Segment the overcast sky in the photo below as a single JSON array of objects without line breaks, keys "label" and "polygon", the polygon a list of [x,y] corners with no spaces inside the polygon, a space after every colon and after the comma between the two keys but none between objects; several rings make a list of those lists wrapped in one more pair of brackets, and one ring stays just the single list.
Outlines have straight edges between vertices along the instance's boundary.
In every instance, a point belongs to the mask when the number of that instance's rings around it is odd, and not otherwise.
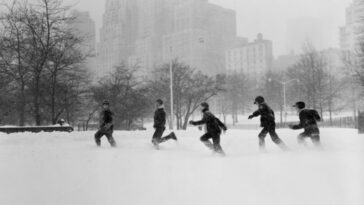
[{"label": "overcast sky", "polygon": [[[264,37],[273,41],[275,53],[277,55],[286,53],[295,48],[297,52],[298,45],[302,44],[303,39],[312,40],[317,46],[322,48],[329,47],[339,47],[339,27],[345,23],[345,8],[349,5],[352,0],[211,0],[209,1],[227,8],[231,8],[237,11],[238,35],[250,38],[248,39],[253,40],[258,32],[264,33]],[[86,11],[90,11],[93,19],[96,20],[97,28],[101,28],[102,16],[104,9],[105,0],[65,0],[65,2],[75,4],[78,10]],[[317,38],[314,40],[305,38],[304,30],[312,24],[312,28],[318,28],[317,31],[309,32],[312,38]],[[298,29],[296,25],[303,25],[304,22],[303,32]],[[296,36],[297,40],[293,41]]]}]

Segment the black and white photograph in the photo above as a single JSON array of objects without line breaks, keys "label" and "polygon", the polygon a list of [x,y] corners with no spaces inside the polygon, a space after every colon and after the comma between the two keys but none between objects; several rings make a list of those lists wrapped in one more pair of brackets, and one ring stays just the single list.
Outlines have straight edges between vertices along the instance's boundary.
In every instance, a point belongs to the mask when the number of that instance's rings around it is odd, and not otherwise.
[{"label": "black and white photograph", "polygon": [[0,205],[364,205],[364,0],[33,0],[0,0]]}]

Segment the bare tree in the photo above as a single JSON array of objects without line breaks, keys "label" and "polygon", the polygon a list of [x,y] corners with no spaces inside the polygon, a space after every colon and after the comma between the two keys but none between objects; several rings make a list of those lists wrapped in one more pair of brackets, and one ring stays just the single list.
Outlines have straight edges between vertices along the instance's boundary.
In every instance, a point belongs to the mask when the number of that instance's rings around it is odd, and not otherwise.
[{"label": "bare tree", "polygon": [[32,81],[30,85],[33,100],[32,109],[33,114],[36,125],[40,125],[42,120],[41,111],[41,99],[42,93],[41,82],[44,71],[46,69],[49,58],[52,52],[57,46],[60,40],[61,40],[58,35],[63,29],[68,19],[67,14],[69,7],[64,7],[61,0],[39,0],[34,4],[24,1],[21,6],[22,17],[19,22],[25,26],[25,33],[28,37],[28,42],[27,42],[25,59],[30,70],[31,74],[31,79]]},{"label": "bare tree", "polygon": [[279,110],[280,112],[280,122],[283,123],[284,100],[283,87],[282,82],[284,81],[284,77],[282,73],[275,73],[271,71],[270,71],[265,74],[265,77],[262,83],[261,91],[260,91],[265,97],[274,110]]},{"label": "bare tree", "polygon": [[27,99],[26,92],[28,81],[29,75],[30,73],[27,65],[25,61],[26,51],[26,44],[29,39],[25,34],[26,28],[24,24],[20,23],[23,17],[23,13],[21,12],[20,5],[19,1],[15,1],[8,5],[7,4],[3,5],[5,11],[0,18],[1,22],[0,47],[0,72],[4,74],[16,84],[17,89],[17,110],[19,117],[19,125],[22,126],[25,124],[26,114],[26,103]]},{"label": "bare tree", "polygon": [[235,73],[227,76],[226,79],[226,88],[224,93],[222,93],[223,97],[223,101],[221,102],[222,106],[227,106],[226,110],[229,110],[229,114],[231,114],[234,126],[238,121],[238,117],[239,113],[244,113],[247,108],[249,108],[252,103],[252,99],[253,97],[251,93],[254,93],[251,88],[255,88],[253,82],[248,75]]},{"label": "bare tree", "polygon": [[[174,60],[173,63],[173,72],[174,104],[175,110],[174,114],[177,120],[177,129],[186,129],[188,125],[188,121],[191,116],[196,110],[202,102],[207,101],[214,96],[216,96],[223,88],[223,76],[216,76],[215,78],[207,76],[197,71],[189,66]],[[170,105],[169,88],[169,65],[167,64],[157,69],[154,78],[150,84],[152,95],[155,99],[159,98],[168,99],[167,105]]]},{"label": "bare tree", "polygon": [[46,90],[48,98],[46,98],[47,104],[50,108],[51,116],[52,123],[55,124],[57,122],[58,118],[63,112],[65,109],[65,107],[59,105],[59,94],[61,90],[68,86],[69,79],[75,77],[82,80],[81,82],[85,82],[87,85],[87,77],[83,78],[83,76],[87,76],[87,72],[83,68],[83,64],[88,55],[84,53],[79,49],[83,39],[75,35],[71,32],[65,29],[66,31],[59,32],[57,35],[59,39],[57,44],[51,52],[46,66],[45,73],[45,78],[48,79],[47,84],[49,85]]},{"label": "bare tree", "polygon": [[123,63],[116,67],[114,71],[99,81],[98,85],[93,88],[93,94],[96,104],[100,105],[103,100],[109,100],[113,108],[115,115],[115,123],[116,127],[126,129],[132,129],[133,124],[138,120],[143,118],[148,113],[149,109],[152,104],[148,98],[148,90],[143,83],[138,80],[135,74],[139,66],[134,66],[130,67]]},{"label": "bare tree", "polygon": [[[61,0],[38,0],[34,3],[30,3],[25,0],[15,0],[9,4],[5,4],[6,12],[1,16],[0,33],[0,71],[11,79],[15,84],[19,115],[19,124],[24,126],[28,107],[33,117],[36,125],[40,125],[42,121],[49,117],[50,122],[55,123],[61,114],[65,113],[68,120],[71,120],[76,105],[80,103],[80,97],[87,86],[88,79],[88,75],[83,66],[88,54],[82,51],[83,36],[79,36],[71,29],[70,24],[74,18],[68,14],[70,7],[63,6]],[[26,103],[31,100],[32,103]]]},{"label": "bare tree", "polygon": [[325,92],[327,88],[328,84],[328,74],[326,70],[326,60],[322,54],[314,49],[310,44],[306,44],[304,48],[304,53],[300,57],[297,63],[292,68],[288,70],[287,74],[290,78],[294,79],[298,79],[300,82],[298,88],[302,94],[302,96],[314,109],[318,109],[322,115],[324,111],[325,107]]}]

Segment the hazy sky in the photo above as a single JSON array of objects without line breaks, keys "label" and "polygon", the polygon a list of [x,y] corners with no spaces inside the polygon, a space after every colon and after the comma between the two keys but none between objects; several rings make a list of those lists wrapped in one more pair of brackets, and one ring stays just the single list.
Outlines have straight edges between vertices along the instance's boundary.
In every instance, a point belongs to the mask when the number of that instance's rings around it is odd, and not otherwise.
[{"label": "hazy sky", "polygon": [[[273,40],[275,55],[287,53],[292,49],[297,49],[297,46],[301,44],[305,35],[297,29],[286,25],[301,25],[302,22],[305,22],[305,27],[310,27],[311,23],[313,28],[319,28],[310,34],[316,38],[315,43],[319,42],[318,47],[339,47],[339,26],[343,25],[345,21],[345,9],[352,0],[211,0],[209,1],[227,8],[231,8],[237,11],[238,35],[249,38],[250,40],[254,39],[257,33],[262,32],[265,38]],[[102,16],[104,9],[105,0],[65,0],[65,2],[75,4],[78,10],[86,11],[90,11],[93,19],[96,20],[97,28],[101,28]],[[297,37],[296,41],[292,38]]]}]

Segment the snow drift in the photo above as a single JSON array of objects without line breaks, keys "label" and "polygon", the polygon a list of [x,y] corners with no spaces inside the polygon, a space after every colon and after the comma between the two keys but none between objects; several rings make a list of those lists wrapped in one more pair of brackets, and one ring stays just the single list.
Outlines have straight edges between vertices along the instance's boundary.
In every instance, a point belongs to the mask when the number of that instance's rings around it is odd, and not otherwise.
[{"label": "snow drift", "polygon": [[230,130],[227,134],[222,136],[222,145],[227,154],[226,158],[214,155],[199,142],[199,136],[203,134],[195,128],[185,132],[176,132],[180,142],[168,142],[162,145],[159,151],[154,150],[150,143],[152,130],[137,132],[116,132],[114,135],[119,147],[112,149],[104,137],[101,148],[95,147],[92,132],[57,133],[44,133],[0,134],[0,204],[23,205],[75,204],[96,205],[100,204],[107,205],[119,204],[132,205],[201,205],[205,204],[214,205],[239,205],[243,204],[262,205],[274,204],[285,205],[364,205],[364,165],[364,135],[358,135],[356,130],[346,129],[322,129],[322,140],[324,147],[323,151],[300,147],[296,142],[296,136],[299,132],[278,129],[278,133],[291,150],[284,153],[267,138],[267,153],[258,152],[257,137],[259,130]]}]

